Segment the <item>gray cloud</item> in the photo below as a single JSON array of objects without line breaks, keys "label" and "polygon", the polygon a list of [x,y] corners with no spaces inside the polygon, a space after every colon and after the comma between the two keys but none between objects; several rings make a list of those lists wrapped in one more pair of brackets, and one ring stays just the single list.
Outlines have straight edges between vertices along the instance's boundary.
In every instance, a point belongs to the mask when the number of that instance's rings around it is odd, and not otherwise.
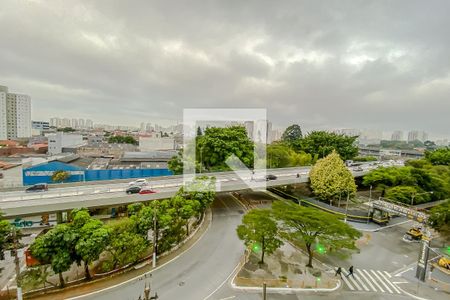
[{"label": "gray cloud", "polygon": [[15,91],[30,94],[33,100],[34,119],[47,119],[52,116],[75,117],[88,117],[100,122],[136,125],[141,121],[180,120],[183,107],[266,107],[273,122],[283,126],[296,121],[307,129],[341,127],[388,129],[422,129],[440,136],[450,136],[450,33],[450,21],[446,14],[450,8],[448,1],[258,1],[45,1],[7,1],[2,2],[0,17],[0,29],[0,83]]}]

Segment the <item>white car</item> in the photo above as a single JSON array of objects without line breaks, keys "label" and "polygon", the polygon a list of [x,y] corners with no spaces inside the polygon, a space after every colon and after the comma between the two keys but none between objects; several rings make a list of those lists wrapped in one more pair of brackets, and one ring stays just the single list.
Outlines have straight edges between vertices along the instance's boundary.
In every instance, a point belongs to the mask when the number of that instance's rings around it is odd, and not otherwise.
[{"label": "white car", "polygon": [[148,184],[146,179],[138,179],[129,183],[129,186],[141,186],[139,187],[146,186]]}]

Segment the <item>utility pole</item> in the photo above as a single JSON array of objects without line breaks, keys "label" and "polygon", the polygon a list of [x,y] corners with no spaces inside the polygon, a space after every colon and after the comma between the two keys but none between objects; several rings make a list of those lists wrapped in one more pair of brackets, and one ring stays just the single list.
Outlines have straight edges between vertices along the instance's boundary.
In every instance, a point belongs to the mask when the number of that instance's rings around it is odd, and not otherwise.
[{"label": "utility pole", "polygon": [[263,300],[267,300],[266,285],[265,281],[263,284]]},{"label": "utility pole", "polygon": [[157,217],[156,207],[154,208],[153,225],[153,250],[152,267],[154,268],[156,267],[157,241],[156,234],[157,234],[156,230],[157,224],[156,216]]},{"label": "utility pole", "polygon": [[368,214],[367,217],[367,225],[370,221],[370,217],[371,205],[370,207],[372,196],[372,185],[370,185],[369,196]]},{"label": "utility pole", "polygon": [[346,204],[345,217],[344,222],[347,223],[348,206],[349,198],[349,191],[347,191],[347,197]]},{"label": "utility pole", "polygon": [[16,277],[17,295],[17,300],[22,300],[22,289],[20,285],[19,274],[20,276],[20,260],[18,254],[18,248],[17,233],[17,229],[14,224],[13,227],[13,233],[12,231],[13,237],[13,249],[15,268]]}]

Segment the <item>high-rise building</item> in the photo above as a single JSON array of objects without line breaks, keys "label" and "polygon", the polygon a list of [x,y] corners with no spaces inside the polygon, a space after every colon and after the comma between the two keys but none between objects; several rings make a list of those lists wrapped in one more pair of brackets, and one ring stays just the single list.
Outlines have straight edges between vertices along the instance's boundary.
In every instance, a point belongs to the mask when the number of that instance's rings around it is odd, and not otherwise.
[{"label": "high-rise building", "polygon": [[73,118],[71,121],[71,127],[74,128],[79,128],[78,121],[77,119]]},{"label": "high-rise building", "polygon": [[253,140],[254,134],[254,122],[252,121],[246,121],[245,123],[244,121],[244,126],[246,130],[248,138],[252,140]]},{"label": "high-rise building", "polygon": [[93,121],[89,119],[86,119],[85,126],[87,129],[92,129],[93,127]]},{"label": "high-rise building", "polygon": [[404,132],[396,130],[398,131],[394,131],[391,136],[391,141],[399,141],[403,140],[403,133]]},{"label": "high-rise building", "polygon": [[85,128],[85,120],[80,118],[78,121],[78,125],[80,129],[81,127],[81,129]]},{"label": "high-rise building", "polygon": [[428,135],[427,133],[423,131],[413,130],[408,133],[408,142],[416,141],[420,141],[423,142],[427,140],[428,140]]},{"label": "high-rise building", "polygon": [[7,86],[0,86],[0,139],[27,138],[31,136],[31,100],[30,96],[21,94],[9,93]]}]

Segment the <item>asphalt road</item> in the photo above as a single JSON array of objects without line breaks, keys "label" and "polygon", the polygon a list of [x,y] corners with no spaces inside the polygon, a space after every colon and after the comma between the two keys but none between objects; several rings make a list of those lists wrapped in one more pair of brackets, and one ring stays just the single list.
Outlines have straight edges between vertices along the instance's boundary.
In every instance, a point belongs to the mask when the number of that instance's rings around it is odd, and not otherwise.
[{"label": "asphalt road", "polygon": [[240,223],[244,210],[230,195],[222,195],[212,204],[213,218],[211,226],[202,238],[190,249],[175,260],[152,273],[152,278],[145,278],[121,285],[102,292],[84,296],[75,299],[92,299],[101,300],[105,299],[137,300],[139,295],[143,295],[144,286],[151,281],[152,289],[158,293],[159,299],[171,299],[198,300],[204,299],[213,292],[223,283],[227,281],[228,277],[234,270],[244,250],[243,243],[237,239],[236,228]]}]

